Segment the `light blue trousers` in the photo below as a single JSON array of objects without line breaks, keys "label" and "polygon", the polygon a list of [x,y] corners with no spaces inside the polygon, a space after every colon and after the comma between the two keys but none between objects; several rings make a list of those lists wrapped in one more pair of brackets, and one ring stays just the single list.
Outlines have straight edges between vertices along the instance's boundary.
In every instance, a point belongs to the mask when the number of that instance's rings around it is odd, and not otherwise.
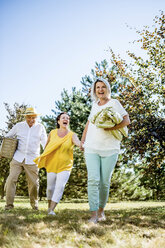
[{"label": "light blue trousers", "polygon": [[118,154],[114,154],[110,156],[106,157],[102,157],[97,154],[93,153],[85,153],[85,158],[87,167],[88,175],[88,198],[90,209],[90,211],[96,211],[100,208],[98,207],[104,208],[107,202],[109,195],[110,183],[112,174],[118,158]]}]

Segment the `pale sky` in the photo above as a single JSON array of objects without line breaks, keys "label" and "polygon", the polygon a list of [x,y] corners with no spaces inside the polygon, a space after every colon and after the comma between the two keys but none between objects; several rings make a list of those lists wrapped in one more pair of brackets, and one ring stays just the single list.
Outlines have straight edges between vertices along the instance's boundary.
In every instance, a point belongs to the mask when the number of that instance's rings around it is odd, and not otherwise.
[{"label": "pale sky", "polygon": [[[122,58],[127,59],[126,51],[129,50],[141,55],[140,47],[129,43],[138,38],[134,27],[141,30],[146,25],[152,26],[154,17],[160,14],[159,10],[165,10],[165,0],[140,0],[136,1],[128,0],[120,0],[116,1],[108,0],[6,0],[0,0],[0,114],[0,128],[5,128],[6,113],[3,102],[9,103],[12,107],[15,102],[27,104],[35,107],[43,116],[52,114],[51,110],[55,107],[54,101],[61,99],[60,94],[64,88],[71,92],[72,87],[81,88],[80,82],[82,77],[90,74],[91,69],[94,68],[95,62],[100,62],[104,59],[109,60],[110,54],[106,51],[110,46],[116,54],[120,54]],[[126,23],[133,28],[129,30]]]}]

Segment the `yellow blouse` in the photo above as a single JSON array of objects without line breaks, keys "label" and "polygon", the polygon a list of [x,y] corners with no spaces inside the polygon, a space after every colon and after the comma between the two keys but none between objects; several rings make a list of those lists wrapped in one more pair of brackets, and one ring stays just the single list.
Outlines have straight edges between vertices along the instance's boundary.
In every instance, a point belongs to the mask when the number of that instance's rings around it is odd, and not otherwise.
[{"label": "yellow blouse", "polygon": [[43,153],[33,161],[39,166],[37,167],[41,168],[45,167],[47,172],[51,172],[58,173],[65,170],[69,171],[72,169],[73,161],[73,149],[74,145],[72,141],[73,132],[69,131],[68,134],[63,137],[62,138],[58,136],[57,131],[59,129],[55,129],[51,131],[50,136],[50,140]]}]

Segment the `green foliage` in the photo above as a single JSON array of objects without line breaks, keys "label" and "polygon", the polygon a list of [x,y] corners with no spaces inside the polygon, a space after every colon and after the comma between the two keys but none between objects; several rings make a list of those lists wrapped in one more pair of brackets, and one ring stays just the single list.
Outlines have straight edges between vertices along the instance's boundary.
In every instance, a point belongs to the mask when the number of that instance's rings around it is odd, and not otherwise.
[{"label": "green foliage", "polygon": [[39,191],[39,197],[41,201],[42,199],[42,197],[46,197],[46,191],[47,183],[47,179],[46,170],[43,168],[39,170],[39,180],[40,184]]},{"label": "green foliage", "polygon": [[165,21],[165,17],[162,11],[159,17],[154,18],[154,24],[152,30],[147,27],[145,27],[143,31],[137,31],[141,38],[137,42],[141,43],[141,48],[145,50],[147,54],[147,59],[145,60],[128,51],[129,56],[134,60],[130,65],[128,65],[111,51],[112,58],[111,61],[116,71],[117,77],[124,80],[122,85],[119,84],[118,92],[122,103],[125,104],[131,118],[130,133],[129,139],[125,139],[123,146],[126,148],[125,160],[136,158],[136,162],[140,161],[139,166],[134,168],[135,173],[140,173],[140,182],[145,188],[153,191],[153,199],[161,199],[164,197],[165,183],[164,185],[165,177],[165,163],[164,158],[165,138],[164,103],[165,77],[164,73],[165,53],[165,44],[164,40],[165,36],[163,32]]},{"label": "green foliage", "polygon": [[9,171],[9,167],[10,159],[2,158],[0,158],[0,169],[1,173],[0,182],[0,189],[1,199],[3,199],[4,195],[4,188],[6,180],[8,176]]},{"label": "green foliage", "polygon": [[82,152],[78,149],[80,148],[75,147],[74,152],[74,163],[71,175],[69,180],[65,188],[64,195],[64,199],[67,198],[76,198],[83,199],[87,198],[87,172],[85,163]]},{"label": "green foliage", "polygon": [[146,200],[151,199],[152,195],[152,191],[147,189],[143,186],[143,183],[141,186],[140,176],[140,172],[139,175],[136,171],[136,174],[133,169],[131,170],[127,168],[124,166],[120,167],[116,166],[116,168],[113,174],[113,176],[111,186],[111,194],[113,197],[113,199],[124,200]]},{"label": "green foliage", "polygon": [[[13,108],[12,110],[8,103],[4,103],[5,107],[5,108],[7,112],[8,113],[6,117],[7,117],[7,123],[6,121],[7,127],[7,133],[15,124],[24,120],[24,115],[23,115],[25,112],[27,105],[23,104],[19,105],[18,103],[14,103]],[[1,132],[3,131],[2,129]]]}]

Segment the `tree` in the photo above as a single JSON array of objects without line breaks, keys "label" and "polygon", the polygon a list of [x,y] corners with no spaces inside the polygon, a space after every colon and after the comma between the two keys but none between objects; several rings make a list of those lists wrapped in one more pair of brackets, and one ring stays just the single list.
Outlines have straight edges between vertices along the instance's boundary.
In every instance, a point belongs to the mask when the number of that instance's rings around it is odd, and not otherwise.
[{"label": "tree", "polygon": [[154,20],[154,24],[152,29],[146,26],[142,31],[136,31],[141,38],[136,41],[141,44],[141,48],[146,51],[147,59],[137,56],[134,53],[128,52],[128,54],[133,61],[130,65],[115,55],[111,49],[111,62],[114,66],[117,75],[125,80],[126,84],[123,84],[123,90],[119,87],[118,91],[123,103],[126,102],[128,106],[128,111],[130,115],[132,123],[130,127],[131,134],[130,139],[126,140],[124,145],[128,147],[127,152],[127,156],[138,156],[136,161],[140,161],[138,168],[135,166],[135,172],[137,171],[141,173],[141,185],[153,190],[153,199],[159,199],[164,196],[165,188],[165,166],[164,159],[165,137],[165,123],[164,118],[165,114],[164,109],[165,97],[164,99],[165,89],[165,35],[164,31],[165,27],[165,15],[161,11],[160,16],[156,16]]}]

